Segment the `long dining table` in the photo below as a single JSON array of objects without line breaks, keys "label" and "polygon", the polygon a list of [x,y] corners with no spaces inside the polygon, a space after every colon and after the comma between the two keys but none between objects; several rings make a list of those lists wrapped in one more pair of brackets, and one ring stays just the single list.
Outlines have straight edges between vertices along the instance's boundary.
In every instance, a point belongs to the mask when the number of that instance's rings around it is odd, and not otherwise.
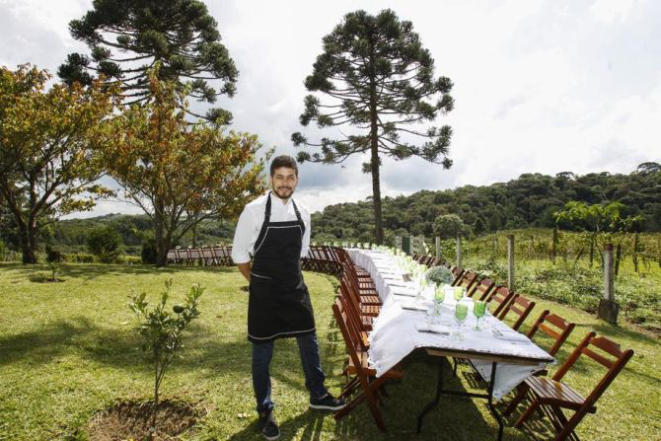
[{"label": "long dining table", "polygon": [[[417,420],[418,434],[422,429],[424,416],[439,403],[441,395],[456,395],[488,399],[488,405],[498,424],[498,440],[502,439],[504,424],[494,405],[494,400],[499,400],[527,378],[556,360],[524,335],[514,331],[488,312],[481,320],[480,329],[476,328],[476,318],[473,314],[473,300],[466,297],[459,301],[467,304],[468,316],[462,325],[454,319],[454,310],[457,302],[452,295],[446,295],[440,307],[440,315],[431,320],[428,312],[432,305],[433,288],[424,289],[409,279],[396,263],[394,257],[384,252],[361,249],[347,249],[354,263],[368,271],[373,280],[382,305],[379,315],[374,321],[369,336],[370,347],[368,352],[370,366],[375,369],[377,378],[399,363],[414,350],[422,348],[430,355],[439,357],[439,368],[436,393],[432,400],[422,409]],[[443,361],[445,357],[468,359],[473,367],[487,383],[487,392],[483,394],[443,389]]]}]

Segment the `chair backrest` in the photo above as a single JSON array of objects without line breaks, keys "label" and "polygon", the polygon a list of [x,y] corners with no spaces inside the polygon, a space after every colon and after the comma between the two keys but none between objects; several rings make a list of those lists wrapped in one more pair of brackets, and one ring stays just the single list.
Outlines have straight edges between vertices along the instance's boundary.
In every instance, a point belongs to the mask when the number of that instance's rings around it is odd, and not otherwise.
[{"label": "chair backrest", "polygon": [[457,285],[465,288],[467,293],[471,290],[478,277],[478,273],[468,270],[463,273],[463,274]]},{"label": "chair backrest", "polygon": [[502,310],[507,307],[514,294],[507,287],[503,286],[499,286],[492,290],[490,295],[485,301],[489,304],[493,303],[497,305],[493,313],[494,317],[499,317]]},{"label": "chair backrest", "polygon": [[555,314],[551,314],[549,310],[544,310],[528,333],[527,336],[532,339],[536,334],[539,331],[554,339],[554,343],[547,352],[554,357],[572,332],[575,327],[575,323],[572,323]]},{"label": "chair backrest", "polygon": [[511,328],[515,330],[518,330],[534,308],[536,303],[531,301],[520,294],[514,294],[510,302],[502,310],[499,317],[500,320],[504,320],[505,316],[511,311],[518,316],[518,318]]},{"label": "chair backrest", "polygon": [[478,282],[474,283],[472,288],[469,290],[467,290],[467,296],[471,297],[475,296],[475,300],[485,301],[495,286],[495,282],[491,279],[487,278],[483,278]]},{"label": "chair backrest", "polygon": [[454,278],[453,283],[452,281],[451,286],[456,286],[460,280],[464,272],[464,269],[456,267],[455,266],[452,270],[452,271]]},{"label": "chair backrest", "polygon": [[555,374],[552,379],[559,382],[573,365],[574,365],[581,355],[585,355],[608,369],[606,373],[585,400],[584,406],[588,407],[593,405],[609,386],[632,357],[635,352],[631,349],[622,351],[619,344],[605,337],[598,336],[594,331],[588,333],[581,343],[577,346],[571,355]]},{"label": "chair backrest", "polygon": [[338,298],[332,305],[333,313],[342,335],[350,357],[353,363],[357,373],[360,376],[364,375],[362,371],[362,364],[357,352],[356,340],[355,340],[349,327],[345,316],[341,311],[341,304]]}]

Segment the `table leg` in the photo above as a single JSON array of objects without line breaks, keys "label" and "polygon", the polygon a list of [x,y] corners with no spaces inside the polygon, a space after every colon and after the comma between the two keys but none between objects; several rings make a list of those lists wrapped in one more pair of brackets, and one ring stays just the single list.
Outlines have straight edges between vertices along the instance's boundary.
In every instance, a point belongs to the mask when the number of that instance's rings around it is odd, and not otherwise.
[{"label": "table leg", "polygon": [[443,357],[439,357],[439,369],[437,387],[436,396],[431,402],[427,404],[418,417],[417,428],[417,434],[421,433],[422,424],[424,416],[433,408],[438,405],[442,391],[443,381],[442,377],[443,373],[443,365],[444,361]]},{"label": "table leg", "polygon": [[493,401],[493,390],[496,378],[497,362],[492,362],[492,366],[490,379],[488,393],[488,405],[492,413],[497,421],[499,427],[498,436],[498,441],[502,440],[504,425],[499,413],[495,408]]}]

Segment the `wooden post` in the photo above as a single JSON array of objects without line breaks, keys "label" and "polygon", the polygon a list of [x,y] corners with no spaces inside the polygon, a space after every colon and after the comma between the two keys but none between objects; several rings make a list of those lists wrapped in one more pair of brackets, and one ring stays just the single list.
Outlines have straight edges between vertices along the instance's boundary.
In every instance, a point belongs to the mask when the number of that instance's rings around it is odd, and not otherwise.
[{"label": "wooden post", "polygon": [[493,251],[492,253],[494,261],[497,258],[498,254],[498,236],[496,235],[494,235],[493,242]]},{"label": "wooden post", "polygon": [[461,239],[461,235],[457,233],[456,243],[456,247],[457,261],[456,265],[458,268],[462,268],[462,256]]},{"label": "wooden post", "polygon": [[442,254],[441,253],[441,241],[439,236],[437,236],[436,235],[435,240],[436,258],[439,263],[440,263]]},{"label": "wooden post", "polygon": [[619,305],[615,300],[613,252],[613,244],[606,244],[603,252],[604,270],[604,293],[599,305],[598,313],[598,317],[612,324],[617,324],[617,317],[619,310]]},{"label": "wooden post", "polygon": [[633,259],[634,269],[635,273],[639,273],[638,249],[639,251],[639,234],[637,231],[634,236],[633,253]]},{"label": "wooden post", "polygon": [[557,228],[554,228],[552,232],[552,241],[551,256],[552,264],[555,265],[556,263],[557,244],[558,240],[558,233]]},{"label": "wooden post", "polygon": [[508,287],[510,291],[513,291],[515,287],[514,278],[515,265],[514,250],[515,252],[514,245],[514,235],[507,235],[508,247]]}]

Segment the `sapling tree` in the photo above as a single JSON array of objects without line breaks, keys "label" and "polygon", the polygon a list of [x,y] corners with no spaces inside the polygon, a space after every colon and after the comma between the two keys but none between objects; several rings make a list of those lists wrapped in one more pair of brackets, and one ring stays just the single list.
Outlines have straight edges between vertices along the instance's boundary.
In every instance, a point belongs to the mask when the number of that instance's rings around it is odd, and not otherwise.
[{"label": "sapling tree", "polygon": [[161,295],[161,300],[153,309],[149,308],[145,292],[130,295],[129,307],[137,315],[139,322],[139,332],[142,338],[141,350],[146,354],[153,368],[154,376],[154,405],[152,411],[152,424],[150,431],[152,438],[156,430],[156,420],[159,402],[159,390],[165,374],[175,355],[182,346],[181,341],[183,331],[191,321],[199,317],[198,302],[205,289],[197,284],[193,284],[188,293],[184,305],[174,305],[171,312],[166,308],[172,285],[172,279],[165,281],[165,288]]}]

